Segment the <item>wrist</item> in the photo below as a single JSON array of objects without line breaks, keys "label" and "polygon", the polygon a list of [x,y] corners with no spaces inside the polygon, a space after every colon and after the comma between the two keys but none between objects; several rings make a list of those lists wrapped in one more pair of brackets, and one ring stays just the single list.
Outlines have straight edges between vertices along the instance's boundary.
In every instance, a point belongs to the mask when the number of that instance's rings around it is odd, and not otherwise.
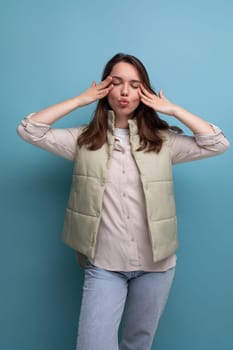
[{"label": "wrist", "polygon": [[175,118],[179,119],[182,115],[184,111],[184,110],[183,108],[179,106],[174,104],[172,108],[173,112],[172,114]]},{"label": "wrist", "polygon": [[82,106],[83,105],[81,100],[80,97],[81,96],[76,96],[72,98],[71,101],[73,109],[76,109]]}]

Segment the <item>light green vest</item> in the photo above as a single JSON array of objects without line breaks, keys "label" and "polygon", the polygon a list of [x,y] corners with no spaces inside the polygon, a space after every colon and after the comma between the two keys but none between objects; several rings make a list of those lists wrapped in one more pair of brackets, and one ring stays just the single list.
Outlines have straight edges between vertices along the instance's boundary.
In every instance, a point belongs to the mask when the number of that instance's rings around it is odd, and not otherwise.
[{"label": "light green vest", "polygon": [[[114,126],[114,113],[109,110],[109,116],[108,142],[104,144],[101,148],[95,151],[91,151],[83,147],[77,149],[77,154],[74,165],[73,178],[70,195],[66,211],[66,215],[62,237],[65,243],[87,257],[93,259],[95,255],[96,244],[101,214],[104,193],[106,180],[114,146],[114,138],[113,134]],[[171,158],[169,140],[164,132],[165,138],[161,151],[158,154],[154,152],[135,151],[139,148],[139,138],[136,120],[129,120],[130,141],[132,148],[132,153],[139,170],[141,180],[144,192],[150,238],[154,262],[157,262],[172,255],[178,249],[177,232],[177,225],[175,205],[174,201]]]}]

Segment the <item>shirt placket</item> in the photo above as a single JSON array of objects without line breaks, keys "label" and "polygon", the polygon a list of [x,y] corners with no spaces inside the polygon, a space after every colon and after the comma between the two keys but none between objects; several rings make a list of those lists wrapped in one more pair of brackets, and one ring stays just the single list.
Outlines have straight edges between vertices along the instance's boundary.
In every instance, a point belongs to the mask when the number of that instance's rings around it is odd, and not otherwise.
[{"label": "shirt placket", "polygon": [[132,213],[130,209],[129,197],[128,194],[127,187],[130,182],[130,180],[128,177],[127,166],[129,154],[128,152],[129,152],[126,147],[122,147],[121,158],[122,159],[121,164],[121,188],[122,206],[126,231],[126,238],[128,242],[127,249],[127,259],[130,266],[132,265],[135,266],[139,266],[139,256],[137,244],[132,227]]}]

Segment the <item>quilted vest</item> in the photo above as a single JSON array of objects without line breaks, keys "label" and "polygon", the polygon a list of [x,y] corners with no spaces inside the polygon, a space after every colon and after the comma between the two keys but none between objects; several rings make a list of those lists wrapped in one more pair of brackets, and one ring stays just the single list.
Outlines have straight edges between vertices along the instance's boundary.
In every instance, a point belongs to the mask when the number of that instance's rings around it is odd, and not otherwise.
[{"label": "quilted vest", "polygon": [[[102,207],[105,185],[114,145],[114,113],[109,110],[107,142],[99,149],[95,151],[88,150],[85,146],[78,148],[76,158],[74,164],[73,176],[70,194],[67,206],[62,238],[65,243],[80,253],[91,259],[94,258]],[[163,145],[161,150],[158,154],[153,152],[136,151],[140,145],[136,120],[129,120],[129,126],[130,140],[133,156],[138,168],[144,193],[149,230],[149,234],[154,262],[160,261],[174,254],[178,247],[176,211],[173,190],[172,169],[169,140],[165,132]]]}]

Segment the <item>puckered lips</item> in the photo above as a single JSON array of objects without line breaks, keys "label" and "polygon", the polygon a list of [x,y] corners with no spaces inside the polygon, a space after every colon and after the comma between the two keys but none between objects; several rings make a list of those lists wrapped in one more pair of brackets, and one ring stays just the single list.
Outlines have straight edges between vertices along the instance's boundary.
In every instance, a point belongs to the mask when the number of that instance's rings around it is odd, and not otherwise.
[{"label": "puckered lips", "polygon": [[120,98],[119,101],[119,105],[122,107],[127,107],[129,104],[129,100],[126,98]]}]

